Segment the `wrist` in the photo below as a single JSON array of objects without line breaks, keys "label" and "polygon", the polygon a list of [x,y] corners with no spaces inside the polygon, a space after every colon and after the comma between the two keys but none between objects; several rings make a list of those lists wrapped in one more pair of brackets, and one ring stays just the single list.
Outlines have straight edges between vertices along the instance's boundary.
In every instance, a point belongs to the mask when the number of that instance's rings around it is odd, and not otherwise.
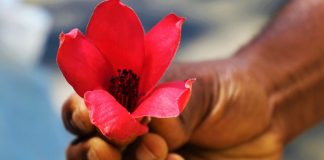
[{"label": "wrist", "polygon": [[270,106],[274,108],[273,117],[273,123],[279,127],[282,133],[284,143],[288,142],[301,133],[315,124],[321,122],[324,117],[324,100],[321,98],[324,93],[324,57],[317,54],[307,56],[307,55],[300,53],[296,53],[296,56],[286,57],[283,54],[279,57],[264,49],[251,49],[253,47],[242,51],[232,58],[240,61],[241,66],[247,74],[251,75],[264,86],[267,93]]}]

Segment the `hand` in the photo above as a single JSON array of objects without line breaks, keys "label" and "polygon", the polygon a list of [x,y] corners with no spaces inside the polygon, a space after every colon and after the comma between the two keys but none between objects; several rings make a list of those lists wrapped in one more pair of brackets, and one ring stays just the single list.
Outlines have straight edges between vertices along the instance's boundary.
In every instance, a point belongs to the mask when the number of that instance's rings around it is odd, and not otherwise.
[{"label": "hand", "polygon": [[166,159],[167,156],[171,160],[180,160],[182,159],[179,155],[175,154],[168,154],[168,148],[166,143],[164,139],[160,136],[156,134],[149,133],[138,139],[125,150],[124,147],[126,146],[115,146],[107,141],[100,133],[96,131],[95,127],[91,124],[89,119],[88,112],[82,98],[77,95],[78,94],[73,94],[67,101],[64,105],[62,112],[63,121],[66,128],[72,133],[79,137],[71,143],[67,150],[66,156],[68,160],[78,160],[82,159],[97,160],[103,159],[120,160],[123,154],[123,159],[134,159],[135,155],[139,159]]},{"label": "hand", "polygon": [[104,138],[95,128],[90,122],[87,110],[81,98],[73,94],[65,104],[63,110],[63,120],[66,127],[70,132],[75,134],[80,137],[70,145],[67,150],[67,159],[84,159],[84,157],[91,159],[113,159],[133,159],[129,157],[136,157],[141,160],[152,159],[161,159],[176,160],[184,158],[189,159],[274,159],[280,158],[283,146],[282,133],[278,127],[276,119],[273,119],[273,107],[270,105],[269,98],[262,83],[252,76],[252,72],[248,72],[241,68],[237,67],[236,63],[231,60],[224,61],[181,64],[177,64],[170,68],[164,79],[165,81],[174,80],[181,80],[196,76],[197,81],[194,85],[191,99],[186,109],[178,118],[166,119],[153,119],[149,126],[151,131],[128,146],[126,150],[120,147],[115,146]]}]

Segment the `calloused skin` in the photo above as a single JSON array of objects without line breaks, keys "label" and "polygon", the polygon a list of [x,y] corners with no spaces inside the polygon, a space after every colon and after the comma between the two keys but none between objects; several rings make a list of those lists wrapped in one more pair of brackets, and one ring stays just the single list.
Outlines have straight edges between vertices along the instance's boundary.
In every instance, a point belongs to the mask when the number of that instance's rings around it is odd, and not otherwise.
[{"label": "calloused skin", "polygon": [[82,98],[75,94],[70,97],[64,105],[62,113],[63,121],[67,129],[78,137],[67,148],[66,157],[70,160],[88,159],[93,160],[117,160],[121,159],[158,160],[179,160],[183,159],[198,160],[233,160],[241,159],[252,160],[257,159],[274,160],[281,159],[283,150],[287,143],[307,129],[322,121],[324,117],[324,59],[324,1],[318,0],[291,0],[282,10],[273,21],[251,42],[237,52],[233,57],[223,60],[194,63],[179,63],[172,65],[164,77],[163,81],[182,80],[193,77],[197,77],[197,82],[193,84],[192,96],[184,112],[178,118],[164,119],[154,119],[149,123],[150,132],[128,144],[118,145],[102,136],[90,122],[88,112]]}]

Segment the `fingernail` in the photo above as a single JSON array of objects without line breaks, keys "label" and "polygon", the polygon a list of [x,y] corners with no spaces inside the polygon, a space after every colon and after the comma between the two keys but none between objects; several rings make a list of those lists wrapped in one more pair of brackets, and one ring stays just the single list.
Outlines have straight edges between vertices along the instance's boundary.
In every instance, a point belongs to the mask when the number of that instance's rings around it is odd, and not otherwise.
[{"label": "fingernail", "polygon": [[186,160],[184,158],[177,154],[169,154],[167,158],[165,159],[168,160]]},{"label": "fingernail", "polygon": [[151,117],[147,116],[143,118],[140,122],[141,124],[146,125],[151,121]]},{"label": "fingernail", "polygon": [[140,145],[137,150],[136,153],[136,158],[140,160],[156,160],[157,158],[144,144],[140,144]]},{"label": "fingernail", "polygon": [[90,149],[87,154],[88,160],[99,160],[99,159],[96,153],[93,149]]},{"label": "fingernail", "polygon": [[[81,112],[80,109],[78,109],[74,111],[72,117],[72,125],[73,125],[83,130],[86,130],[86,127],[82,120],[83,119],[79,116],[81,116]],[[73,124],[74,123],[76,124]]]}]

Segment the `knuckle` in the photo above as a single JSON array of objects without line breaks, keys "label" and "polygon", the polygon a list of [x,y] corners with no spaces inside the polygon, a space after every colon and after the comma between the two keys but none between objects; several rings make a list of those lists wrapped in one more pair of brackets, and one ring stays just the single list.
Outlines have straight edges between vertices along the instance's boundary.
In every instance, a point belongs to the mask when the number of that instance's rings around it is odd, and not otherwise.
[{"label": "knuckle", "polygon": [[66,129],[73,134],[78,135],[87,135],[91,133],[95,130],[93,125],[91,124],[88,111],[83,101],[83,99],[76,94],[72,94],[64,104],[63,106],[62,113],[63,122]]}]

